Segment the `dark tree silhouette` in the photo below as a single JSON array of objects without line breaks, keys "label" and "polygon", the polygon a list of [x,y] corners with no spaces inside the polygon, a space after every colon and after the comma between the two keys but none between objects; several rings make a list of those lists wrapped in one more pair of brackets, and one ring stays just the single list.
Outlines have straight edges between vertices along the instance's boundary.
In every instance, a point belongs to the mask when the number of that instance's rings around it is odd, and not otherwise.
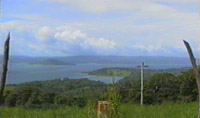
[{"label": "dark tree silhouette", "polygon": [[0,105],[2,103],[4,90],[6,82],[8,67],[9,56],[9,52],[10,48],[9,50],[10,46],[10,33],[9,33],[6,40],[4,47],[3,63],[2,75],[1,79],[0,94]]}]

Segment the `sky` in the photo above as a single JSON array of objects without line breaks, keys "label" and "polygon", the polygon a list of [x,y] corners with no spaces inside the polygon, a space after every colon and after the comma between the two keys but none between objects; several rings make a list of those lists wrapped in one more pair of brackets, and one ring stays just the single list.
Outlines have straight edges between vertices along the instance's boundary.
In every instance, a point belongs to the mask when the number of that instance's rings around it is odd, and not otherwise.
[{"label": "sky", "polygon": [[186,57],[187,53],[183,43],[183,39],[188,41],[192,46],[196,55],[200,54],[200,7],[199,0],[2,0],[1,10],[0,31],[0,55],[3,51],[3,44],[8,33],[11,32],[11,55],[36,56],[74,56],[81,55],[85,56],[89,55],[100,56],[170,56]]}]

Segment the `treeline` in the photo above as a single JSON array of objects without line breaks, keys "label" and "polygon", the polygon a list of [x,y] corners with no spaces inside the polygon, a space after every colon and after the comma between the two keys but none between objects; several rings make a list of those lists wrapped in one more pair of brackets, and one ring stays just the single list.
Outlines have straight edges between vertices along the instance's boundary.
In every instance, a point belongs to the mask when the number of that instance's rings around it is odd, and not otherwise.
[{"label": "treeline", "polygon": [[63,106],[61,105],[84,107],[87,103],[89,99],[93,99],[98,100],[103,99],[104,95],[103,94],[106,88],[106,84],[105,84],[101,82],[91,81],[87,79],[83,79],[71,80],[67,78],[63,79],[64,80],[58,79],[49,81],[24,83],[25,84],[15,85],[9,85],[5,93],[4,102],[6,107],[7,106],[13,107],[16,106],[22,106],[34,108],[38,108],[45,107],[50,108],[48,107]]},{"label": "treeline", "polygon": [[[86,79],[71,80],[66,78],[62,80],[60,79],[50,81],[25,83],[24,84],[7,86],[7,89],[4,96],[4,102],[5,106],[9,106],[12,107],[17,106],[21,106],[35,108],[47,107],[47,108],[59,106],[76,106],[83,107],[92,102],[96,103],[98,101],[107,100],[111,100],[110,98],[118,99],[122,103],[139,103],[140,99],[140,80],[133,77],[134,76],[129,76],[117,82],[118,83],[108,85],[101,82],[93,81]],[[190,71],[185,72],[180,75],[176,76],[172,74],[168,73],[155,74],[151,77],[149,79],[145,79],[144,90],[144,104],[159,104],[163,102],[192,102],[197,100],[198,96],[197,87],[194,74],[192,70],[188,70]],[[115,96],[113,98],[113,92]]]},{"label": "treeline", "polygon": [[[197,100],[198,98],[197,84],[196,83],[195,76],[192,70],[188,70],[190,71],[185,72],[178,76],[168,73],[157,74],[153,75],[150,79],[145,80],[144,85],[144,103],[147,104],[159,104],[163,102],[169,102],[167,101],[174,102],[193,102]],[[119,88],[120,94],[122,97],[121,101],[127,103],[139,103],[140,99],[140,80],[136,80],[130,77],[128,77],[118,82],[120,83],[119,84]]]},{"label": "treeline", "polygon": [[[104,68],[97,70],[89,72],[88,73],[89,75],[102,76],[117,77],[129,77],[140,78],[140,68],[119,68],[116,67],[112,68]],[[172,69],[174,68],[170,69],[157,70],[153,69],[147,69],[145,70],[145,74],[148,78],[153,76],[154,74],[163,73],[171,73],[175,75],[179,75],[182,73],[180,72],[185,72],[189,70],[191,68],[184,68],[174,69],[176,68]]]}]

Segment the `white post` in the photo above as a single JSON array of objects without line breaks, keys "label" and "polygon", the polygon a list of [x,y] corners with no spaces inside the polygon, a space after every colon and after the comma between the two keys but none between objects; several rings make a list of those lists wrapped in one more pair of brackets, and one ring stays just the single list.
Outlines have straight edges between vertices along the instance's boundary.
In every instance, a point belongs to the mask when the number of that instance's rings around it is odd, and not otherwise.
[{"label": "white post", "polygon": [[143,105],[143,98],[144,84],[144,63],[142,63],[141,66],[141,101],[140,99],[141,105]]},{"label": "white post", "polygon": [[144,92],[144,69],[145,67],[149,67],[149,66],[144,64],[144,62],[139,66],[137,66],[141,68],[141,95],[140,104],[143,105],[144,104],[143,102],[144,96],[143,98]]}]

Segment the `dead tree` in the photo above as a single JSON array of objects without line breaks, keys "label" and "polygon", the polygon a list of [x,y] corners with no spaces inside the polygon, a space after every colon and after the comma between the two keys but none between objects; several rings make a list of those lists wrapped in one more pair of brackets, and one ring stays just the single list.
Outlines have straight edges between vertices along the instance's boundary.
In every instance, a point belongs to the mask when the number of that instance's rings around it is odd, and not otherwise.
[{"label": "dead tree", "polygon": [[199,102],[199,107],[198,118],[200,118],[200,75],[199,68],[196,62],[196,59],[195,58],[192,50],[189,43],[185,41],[184,42],[184,43],[187,49],[188,53],[190,57],[191,62],[192,64],[196,79],[196,81],[198,88]]},{"label": "dead tree", "polygon": [[0,93],[0,105],[2,103],[4,90],[6,82],[8,68],[9,54],[10,40],[10,33],[9,33],[6,40],[4,47],[3,63],[3,67],[1,80]]}]

